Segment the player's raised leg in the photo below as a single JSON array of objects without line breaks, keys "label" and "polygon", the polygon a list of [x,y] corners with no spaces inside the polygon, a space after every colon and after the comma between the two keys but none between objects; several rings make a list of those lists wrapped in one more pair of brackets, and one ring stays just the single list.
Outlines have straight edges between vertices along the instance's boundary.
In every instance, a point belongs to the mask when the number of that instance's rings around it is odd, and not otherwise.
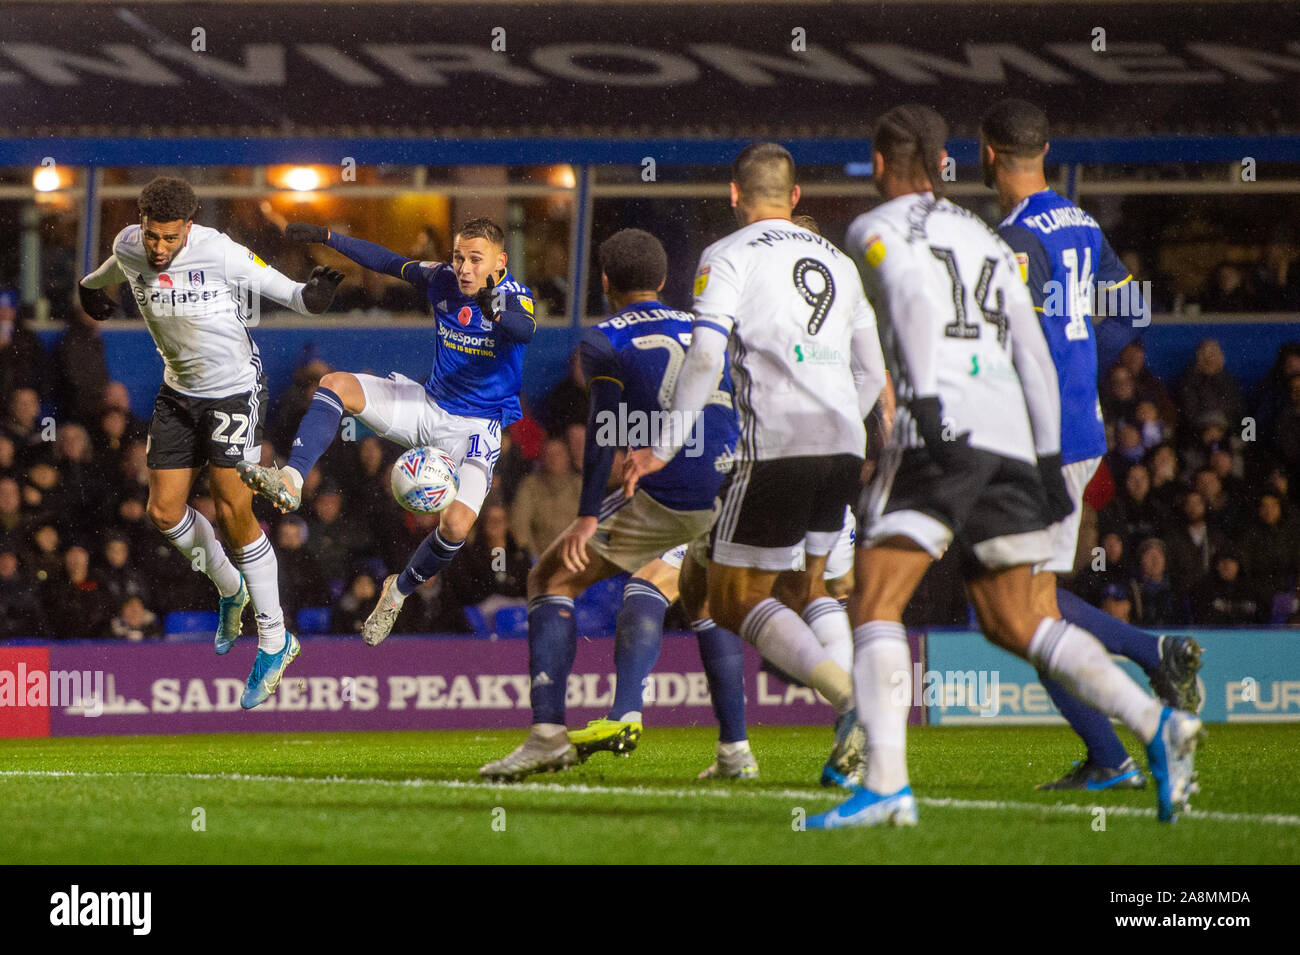
[{"label": "player's raised leg", "polygon": [[148,473],[149,490],[147,513],[156,527],[191,563],[192,567],[208,576],[217,588],[219,596],[219,622],[214,642],[217,654],[225,654],[240,634],[242,613],[249,600],[249,593],[239,572],[222,546],[211,523],[187,503],[191,487],[201,468],[197,467],[150,469]]},{"label": "player's raised leg", "polygon": [[981,628],[992,641],[1031,662],[1088,704],[1123,723],[1146,744],[1149,768],[1157,784],[1159,820],[1173,821],[1196,789],[1193,762],[1202,727],[1201,721],[1191,714],[1171,709],[1147,694],[1117,666],[1094,636],[1067,621],[1040,616],[1031,602],[1030,567],[1020,566],[987,573],[968,582],[968,588]]},{"label": "player's raised leg", "polygon": [[366,409],[365,392],[357,376],[347,372],[332,372],[323,376],[295,435],[289,460],[284,467],[267,467],[253,461],[241,461],[235,466],[244,483],[286,513],[296,510],[301,505],[301,492],[305,477],[333,442],[344,414],[361,415]]},{"label": "player's raised leg", "polygon": [[[258,651],[240,704],[246,709],[254,708],[266,700],[276,689],[286,668],[300,653],[299,641],[286,629],[279,593],[279,568],[275,553],[252,511],[252,494],[232,467],[219,467],[214,464],[210,469],[210,481],[218,522],[226,539],[231,545],[231,558],[244,578],[253,605],[258,633]],[[249,456],[260,453],[260,441],[249,450]]]},{"label": "player's raised leg", "polygon": [[528,582],[528,610],[532,722],[527,740],[505,757],[480,767],[481,776],[506,781],[517,780],[534,773],[563,770],[582,761],[567,733],[565,721],[567,684],[576,654],[577,635],[573,599],[590,585],[618,573],[620,568],[584,547],[584,561],[566,561],[567,540],[585,519],[580,518],[547,548],[530,572]]}]

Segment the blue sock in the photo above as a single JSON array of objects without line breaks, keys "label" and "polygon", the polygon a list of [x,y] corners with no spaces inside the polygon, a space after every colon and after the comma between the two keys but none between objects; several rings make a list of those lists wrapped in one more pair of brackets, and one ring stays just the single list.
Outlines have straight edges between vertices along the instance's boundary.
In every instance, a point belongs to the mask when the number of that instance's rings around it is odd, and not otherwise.
[{"label": "blue sock", "polygon": [[710,690],[714,712],[719,724],[719,741],[725,743],[738,742],[746,739],[743,644],[737,635],[716,625],[711,619],[706,618],[692,622],[691,626],[698,636],[700,653]]},{"label": "blue sock", "polygon": [[1057,599],[1061,614],[1064,619],[1092,633],[1109,652],[1127,657],[1149,673],[1157,668],[1160,662],[1159,641],[1158,637],[1124,622],[1089,604],[1069,591],[1057,588]]},{"label": "blue sock", "polygon": [[304,479],[334,440],[344,411],[343,401],[328,388],[318,387],[298,427],[288,465],[296,470]]},{"label": "blue sock", "polygon": [[1119,768],[1129,755],[1118,737],[1108,717],[1075,697],[1062,685],[1039,671],[1039,678],[1050,697],[1070,725],[1086,744],[1089,759],[1107,768]]},{"label": "blue sock", "polygon": [[534,723],[565,724],[565,707],[568,678],[576,656],[577,632],[573,599],[558,595],[541,595],[529,601],[528,614],[531,696]]},{"label": "blue sock", "polygon": [[643,689],[661,650],[664,618],[669,603],[659,589],[643,578],[632,577],[625,586],[622,605],[617,618],[614,655],[616,671],[616,688],[609,719],[622,720],[627,713],[642,711]]},{"label": "blue sock", "polygon": [[408,595],[447,566],[463,545],[464,541],[449,543],[441,536],[439,528],[435,530],[422,541],[406,567],[399,576],[395,586],[403,596]]}]

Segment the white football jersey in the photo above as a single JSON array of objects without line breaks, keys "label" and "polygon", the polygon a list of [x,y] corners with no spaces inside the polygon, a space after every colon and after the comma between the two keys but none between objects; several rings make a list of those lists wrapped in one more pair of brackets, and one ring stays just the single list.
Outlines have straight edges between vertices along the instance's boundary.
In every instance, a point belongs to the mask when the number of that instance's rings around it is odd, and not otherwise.
[{"label": "white football jersey", "polygon": [[112,257],[82,283],[95,288],[127,281],[164,363],[164,383],[182,394],[205,398],[223,397],[248,391],[256,387],[262,371],[259,353],[248,329],[261,296],[307,315],[301,296],[302,286],[262,262],[254,253],[217,230],[194,223],[185,244],[163,271],[157,271],[149,264],[139,225],[126,226],[114,240]]},{"label": "white football jersey", "polygon": [[[893,199],[858,217],[850,227],[845,244],[866,262],[866,284],[891,340],[890,366],[899,401],[893,442],[903,447],[925,446],[906,405],[912,398],[938,396],[946,429],[952,435],[969,432],[971,446],[1033,463],[1038,455],[1059,451],[1059,398],[1051,359],[1026,286],[1020,278],[1013,251],[972,212],[929,193],[915,193]],[[1052,414],[1056,423],[1039,419]]]},{"label": "white football jersey", "polygon": [[868,412],[884,383],[884,365],[876,330],[876,320],[852,260],[826,239],[785,219],[763,219],[742,228],[705,249],[695,281],[694,309],[698,324],[712,325],[727,336],[731,373],[741,432],[736,457],[750,461],[844,453],[865,456],[865,431],[859,391]]}]

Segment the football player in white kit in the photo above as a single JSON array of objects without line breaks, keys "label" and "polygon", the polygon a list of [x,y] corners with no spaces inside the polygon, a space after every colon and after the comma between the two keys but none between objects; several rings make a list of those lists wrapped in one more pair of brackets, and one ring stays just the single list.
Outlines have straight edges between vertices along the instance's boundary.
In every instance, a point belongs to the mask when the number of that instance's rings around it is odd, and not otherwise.
[{"label": "football player in white kit", "polygon": [[902,620],[903,609],[929,566],[956,540],[966,559],[967,589],[984,633],[994,643],[1028,660],[1091,705],[1126,724],[1146,745],[1151,770],[1158,783],[1158,817],[1171,822],[1193,787],[1193,756],[1202,725],[1195,716],[1162,706],[1121,671],[1092,634],[1055,616],[1035,611],[1031,595],[1031,567],[1051,554],[1049,526],[1073,508],[1060,467],[1060,407],[1055,368],[1011,249],[972,213],[936,196],[947,128],[930,108],[903,105],[880,118],[872,142],[875,183],[886,201],[854,223],[849,232],[880,283],[879,311],[892,329],[897,352],[891,370],[900,401],[892,440],[860,507],[855,589],[849,601],[855,643],[854,680],[860,718],[866,728],[868,755],[864,784],[846,803],[808,820],[808,828],[916,824],[916,804],[908,781],[905,747],[911,660]]},{"label": "football player in white kit", "polygon": [[[199,200],[184,179],[159,177],[146,184],[139,198],[140,224],[126,227],[115,237],[110,258],[78,284],[83,308],[96,320],[108,318],[116,308],[105,287],[128,283],[164,363],[164,380],[155,403],[148,439],[149,516],[157,528],[216,585],[220,597],[215,652],[225,655],[241,632],[241,614],[250,600],[257,615],[258,652],[240,703],[246,710],[261,704],[277,687],[285,668],[301,650],[297,639],[286,630],[279,599],[277,560],[251,509],[252,493],[236,475],[235,462],[260,460],[266,386],[258,351],[249,331],[262,296],[303,314],[317,314],[327,309],[344,275],[336,270],[316,267],[307,283],[295,283],[223,233],[193,222]],[[221,532],[231,550],[228,556],[208,519],[187,504],[193,483],[206,463]]]},{"label": "football player in white kit", "polygon": [[[875,322],[854,263],[828,240],[790,220],[799,195],[792,156],[778,143],[756,143],[743,150],[732,165],[731,199],[741,228],[704,250],[696,277],[693,339],[673,392],[673,415],[691,421],[703,406],[729,354],[741,430],[736,466],[720,492],[721,511],[713,530],[707,597],[714,621],[756,647],[775,666],[823,694],[838,713],[834,748],[821,776],[823,784],[843,783],[860,764],[862,734],[855,719],[851,677],[842,662],[835,661],[802,613],[809,605],[808,582],[822,576],[827,556],[842,528],[845,508],[856,496],[867,442],[863,420],[880,396],[886,377]],[[662,468],[681,446],[685,436],[672,433],[658,447],[629,453],[625,466],[625,494],[631,496],[639,479]],[[779,575],[800,568],[806,555],[803,593],[783,601],[773,594]],[[831,599],[819,603],[818,627],[826,627],[842,609]]]}]

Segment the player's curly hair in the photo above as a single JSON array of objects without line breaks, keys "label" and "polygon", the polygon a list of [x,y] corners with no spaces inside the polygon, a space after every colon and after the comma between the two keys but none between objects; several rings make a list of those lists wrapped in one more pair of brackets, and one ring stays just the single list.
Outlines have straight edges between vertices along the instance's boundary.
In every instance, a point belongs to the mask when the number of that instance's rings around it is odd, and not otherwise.
[{"label": "player's curly hair", "polygon": [[982,119],[980,129],[985,141],[999,151],[1016,156],[1039,157],[1048,141],[1049,130],[1047,116],[1041,109],[1026,101],[1018,99],[1005,99],[995,104]]},{"label": "player's curly hair", "polygon": [[199,203],[194,190],[186,180],[180,178],[159,176],[151,180],[143,189],[138,199],[138,207],[141,215],[157,222],[171,222],[179,220],[192,221],[197,211]]},{"label": "player's curly hair", "polygon": [[608,280],[611,291],[625,293],[629,292],[658,290],[667,277],[667,255],[660,241],[653,235],[641,229],[629,228],[619,231],[605,240],[599,247],[599,258],[602,270]]},{"label": "player's curly hair", "polygon": [[495,221],[486,217],[478,217],[468,221],[455,233],[455,237],[462,238],[482,238],[499,247],[504,247],[505,236],[504,231]]},{"label": "player's curly hair", "polygon": [[872,149],[880,153],[890,166],[899,169],[908,169],[912,178],[927,179],[936,198],[942,195],[942,180],[939,169],[940,155],[944,148],[948,133],[947,125],[938,112],[929,107],[917,104],[907,104],[890,109],[877,121],[872,138]]}]

